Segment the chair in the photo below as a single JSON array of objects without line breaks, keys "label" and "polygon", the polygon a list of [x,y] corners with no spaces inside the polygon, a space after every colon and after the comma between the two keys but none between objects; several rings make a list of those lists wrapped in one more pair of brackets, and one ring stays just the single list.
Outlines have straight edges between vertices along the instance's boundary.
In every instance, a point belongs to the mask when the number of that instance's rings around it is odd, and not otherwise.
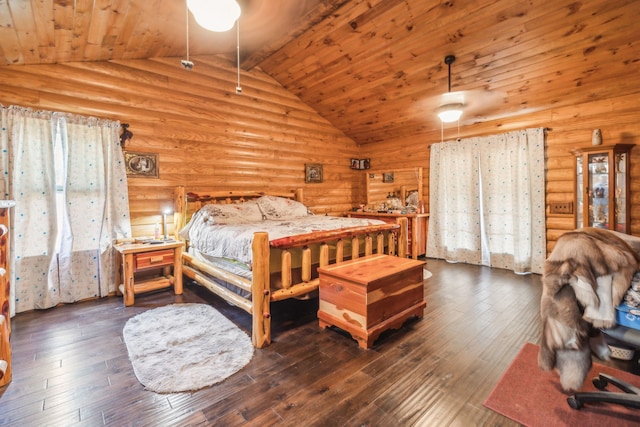
[{"label": "chair", "polygon": [[[640,388],[634,386],[608,375],[600,373],[598,377],[593,378],[592,382],[596,388],[603,391],[593,392],[579,392],[567,398],[567,402],[571,408],[578,410],[584,406],[584,404],[594,402],[604,402],[618,404],[628,407],[640,409]],[[640,330],[629,328],[621,325],[617,325],[609,329],[602,330],[603,333],[619,342],[627,344],[634,348],[640,349]],[[622,392],[605,391],[609,383],[619,388]]]}]

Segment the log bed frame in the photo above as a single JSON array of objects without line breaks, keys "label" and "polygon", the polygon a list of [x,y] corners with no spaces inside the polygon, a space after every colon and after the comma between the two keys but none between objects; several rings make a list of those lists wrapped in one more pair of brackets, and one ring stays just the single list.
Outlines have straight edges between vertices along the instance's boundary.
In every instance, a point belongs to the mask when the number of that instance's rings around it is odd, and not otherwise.
[{"label": "log bed frame", "polygon": [[[398,223],[366,226],[312,233],[279,240],[274,244],[270,244],[267,232],[255,232],[252,246],[252,281],[194,259],[186,250],[182,253],[183,274],[227,301],[241,308],[252,315],[252,342],[257,349],[271,344],[270,302],[303,296],[319,288],[319,280],[312,264],[312,250],[318,251],[314,258],[319,259],[319,266],[325,266],[331,262],[340,263],[347,259],[361,257],[358,249],[364,241],[364,256],[373,254],[375,238],[376,253],[384,253],[385,247],[388,255],[407,257],[407,218],[398,218]],[[218,191],[208,193],[207,200],[188,201],[187,194],[184,186],[178,186],[175,191],[174,222],[176,233],[187,223],[193,213],[205,204],[214,203],[239,203],[267,195],[263,192],[239,191]],[[282,249],[281,266],[282,289],[272,289],[270,282],[270,248]],[[216,278],[234,285],[250,293],[250,297],[246,298],[228,289],[209,277]],[[268,193],[270,195],[289,198],[302,202],[302,188],[289,193],[281,194]],[[302,281],[298,283],[292,283],[292,265],[300,265]],[[302,248],[299,259],[292,263],[292,253],[287,249]],[[351,254],[344,255],[344,242],[351,242]],[[330,259],[329,244],[335,245],[335,256]]]}]

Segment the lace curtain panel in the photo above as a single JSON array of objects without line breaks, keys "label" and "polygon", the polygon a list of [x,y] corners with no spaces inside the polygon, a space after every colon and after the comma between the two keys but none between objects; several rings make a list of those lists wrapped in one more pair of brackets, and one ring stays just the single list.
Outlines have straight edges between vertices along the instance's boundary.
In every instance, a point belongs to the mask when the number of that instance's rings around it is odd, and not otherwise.
[{"label": "lace curtain panel", "polygon": [[477,137],[431,145],[430,158],[430,216],[427,245],[427,256],[446,260],[509,269],[519,273],[542,273],[542,267],[546,254],[545,224],[544,128],[517,131],[485,137]]},{"label": "lace curtain panel", "polygon": [[116,290],[115,275],[115,253],[111,245],[115,239],[130,236],[128,194],[123,154],[119,144],[119,122],[68,114],[44,112],[14,106],[8,108],[2,107],[2,122],[0,166],[6,179],[5,197],[16,201],[11,223],[12,278],[14,291],[12,313],[52,307],[60,303],[69,303],[88,298],[105,296]]}]

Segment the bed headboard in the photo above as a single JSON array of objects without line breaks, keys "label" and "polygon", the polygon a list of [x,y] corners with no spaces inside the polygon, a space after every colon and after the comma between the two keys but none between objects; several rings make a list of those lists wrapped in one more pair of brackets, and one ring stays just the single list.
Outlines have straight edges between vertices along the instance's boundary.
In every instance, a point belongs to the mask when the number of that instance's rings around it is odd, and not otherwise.
[{"label": "bed headboard", "polygon": [[228,191],[216,190],[212,191],[200,190],[193,192],[187,191],[186,186],[179,186],[175,188],[174,203],[174,228],[177,232],[183,228],[191,217],[191,215],[203,206],[209,204],[227,204],[240,203],[258,198],[266,195],[282,197],[292,199],[304,203],[303,198],[303,189],[299,188],[289,192],[265,191],[256,191],[238,190]]}]

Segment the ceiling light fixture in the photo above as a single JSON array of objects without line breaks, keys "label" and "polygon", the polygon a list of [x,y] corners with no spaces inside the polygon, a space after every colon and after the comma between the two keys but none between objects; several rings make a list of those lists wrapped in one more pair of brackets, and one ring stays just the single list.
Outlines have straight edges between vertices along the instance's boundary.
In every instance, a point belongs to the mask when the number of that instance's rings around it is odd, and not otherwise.
[{"label": "ceiling light fixture", "polygon": [[187,0],[187,6],[193,15],[197,23],[204,28],[211,31],[220,32],[224,32],[230,30],[234,25],[236,21],[241,15],[241,10],[239,4],[234,0]]},{"label": "ceiling light fixture", "polygon": [[[441,106],[438,110],[438,116],[442,122],[448,123],[458,121],[462,114],[463,104],[459,103],[451,103]],[[455,61],[456,57],[453,55],[447,55],[444,59],[444,63],[448,65],[448,92],[451,92],[451,64]]]},{"label": "ceiling light fixture", "polygon": [[438,116],[442,122],[448,123],[458,121],[462,114],[462,109],[463,105],[459,103],[449,104],[443,106],[439,108],[438,112]]}]

